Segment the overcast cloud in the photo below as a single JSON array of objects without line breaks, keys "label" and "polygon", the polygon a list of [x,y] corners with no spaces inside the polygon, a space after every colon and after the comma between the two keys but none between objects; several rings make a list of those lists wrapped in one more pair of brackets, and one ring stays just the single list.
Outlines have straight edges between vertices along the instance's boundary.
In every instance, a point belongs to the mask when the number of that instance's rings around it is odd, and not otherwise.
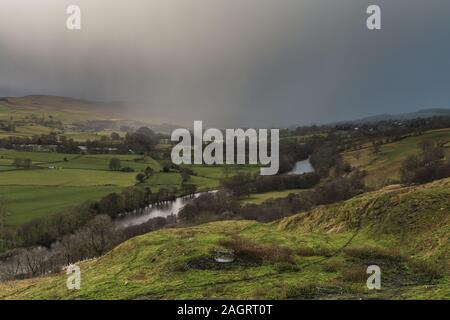
[{"label": "overcast cloud", "polygon": [[[279,126],[337,121],[388,112],[393,113],[418,110],[424,108],[450,106],[450,0],[151,0],[0,0],[0,96],[47,94],[111,101],[141,102],[141,108],[150,116],[186,124],[196,119],[217,126]],[[79,4],[82,10],[82,31],[68,31],[65,26],[66,11],[68,4]],[[379,4],[382,9],[382,30],[373,32],[366,29],[366,9],[369,4]]]}]

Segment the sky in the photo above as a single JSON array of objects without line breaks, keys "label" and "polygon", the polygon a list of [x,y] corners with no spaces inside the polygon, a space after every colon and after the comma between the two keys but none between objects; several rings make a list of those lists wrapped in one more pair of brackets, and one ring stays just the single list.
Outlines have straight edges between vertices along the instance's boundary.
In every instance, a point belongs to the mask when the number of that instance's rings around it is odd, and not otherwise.
[{"label": "sky", "polygon": [[[450,108],[450,1],[446,0],[128,0],[0,0],[0,96],[19,96],[33,94],[46,94],[105,101],[122,101],[131,114],[137,109],[148,116],[174,123],[186,124],[199,119],[212,127],[278,127],[339,121],[386,113],[401,113],[427,108]],[[82,30],[69,32],[66,27],[66,8],[71,4],[79,5],[82,13]],[[382,14],[382,30],[370,31],[366,26],[368,4],[380,5]]]}]

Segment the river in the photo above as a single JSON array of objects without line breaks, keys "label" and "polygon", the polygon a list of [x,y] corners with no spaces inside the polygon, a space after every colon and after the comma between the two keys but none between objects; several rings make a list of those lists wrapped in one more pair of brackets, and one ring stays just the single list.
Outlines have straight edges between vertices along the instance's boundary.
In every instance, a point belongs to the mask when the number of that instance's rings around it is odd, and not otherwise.
[{"label": "river", "polygon": [[[160,217],[167,217],[171,215],[177,215],[186,204],[204,193],[198,193],[191,197],[181,197],[161,205],[151,205],[146,208],[137,211],[133,213],[128,213],[120,217],[115,220],[116,225],[120,228],[124,228],[143,224],[153,218]],[[287,174],[291,175],[301,175],[306,173],[310,173],[315,171],[309,159],[298,161],[295,165],[292,171]],[[213,193],[217,191],[209,191]]]},{"label": "river", "polygon": [[[198,193],[190,197],[180,197],[173,200],[160,205],[151,205],[141,210],[137,210],[136,212],[128,213],[117,218],[115,221],[116,226],[120,228],[124,228],[132,226],[140,225],[148,221],[153,218],[162,217],[167,217],[171,215],[177,215],[184,206],[191,201],[205,193]],[[212,192],[217,192],[215,191],[209,191]]]},{"label": "river", "polygon": [[301,175],[307,173],[311,173],[315,171],[315,170],[311,163],[309,157],[308,159],[300,161],[297,162],[292,170],[287,174],[292,175]]}]

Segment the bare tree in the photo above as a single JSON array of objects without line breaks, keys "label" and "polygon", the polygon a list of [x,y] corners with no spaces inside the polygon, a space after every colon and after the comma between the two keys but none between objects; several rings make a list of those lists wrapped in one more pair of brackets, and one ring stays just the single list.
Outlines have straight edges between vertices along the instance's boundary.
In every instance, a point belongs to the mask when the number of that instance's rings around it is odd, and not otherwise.
[{"label": "bare tree", "polygon": [[108,250],[113,246],[115,242],[115,238],[114,225],[110,217],[106,215],[99,215],[90,221],[82,231],[83,236],[85,241],[85,245],[97,256],[103,255]]},{"label": "bare tree", "polygon": [[66,265],[77,262],[86,258],[93,257],[93,254],[89,254],[89,249],[84,242],[85,238],[85,232],[80,231],[72,235],[65,236],[60,243],[61,248],[62,250],[63,264]]},{"label": "bare tree", "polygon": [[30,249],[23,251],[23,261],[28,272],[32,276],[38,276],[44,274],[49,271],[47,267],[47,262],[49,257],[48,250],[42,247],[38,247]]},{"label": "bare tree", "polygon": [[25,249],[17,249],[19,250],[14,250],[8,253],[8,257],[0,264],[0,280],[2,281],[11,280],[15,278],[20,275],[25,273],[24,267],[22,259],[22,251]]}]

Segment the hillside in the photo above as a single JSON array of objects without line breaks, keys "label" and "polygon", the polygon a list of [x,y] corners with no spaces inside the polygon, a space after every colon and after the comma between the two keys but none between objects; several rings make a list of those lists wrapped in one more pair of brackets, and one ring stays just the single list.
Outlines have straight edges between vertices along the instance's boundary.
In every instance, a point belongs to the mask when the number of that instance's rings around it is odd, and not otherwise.
[{"label": "hillside", "polygon": [[[0,97],[0,121],[7,121],[12,120],[18,123],[16,131],[12,136],[31,136],[34,134],[48,134],[55,129],[44,126],[37,126],[34,120],[51,116],[53,120],[61,121],[64,125],[66,130],[65,134],[71,137],[70,133],[67,132],[73,124],[96,121],[111,121],[115,127],[116,132],[121,125],[134,127],[147,126],[158,132],[165,133],[169,133],[180,126],[172,124],[168,124],[160,119],[157,119],[148,113],[143,113],[139,105],[120,102],[109,102],[91,101],[66,97],[42,95],[31,95],[22,97]],[[91,139],[96,137],[80,135],[78,138]],[[0,129],[0,137],[5,134]]]},{"label": "hillside", "polygon": [[65,97],[38,95],[32,95],[23,97],[6,97],[0,98],[0,115],[3,114],[7,120],[11,115],[16,119],[24,119],[32,115],[45,115],[50,114],[54,117],[66,122],[88,120],[100,120],[113,119],[118,116],[117,111],[117,105],[98,102],[92,102],[84,100]]},{"label": "hillside", "polygon": [[[163,230],[129,240],[102,257],[81,263],[82,287],[80,291],[67,291],[65,274],[0,284],[0,299],[191,299],[214,298],[298,299],[383,298],[391,299],[450,298],[449,252],[450,216],[450,178],[425,185],[414,187],[391,186],[375,192],[364,194],[344,202],[320,208],[268,224],[246,221],[234,221],[216,222],[189,228]],[[367,265],[378,264],[382,270],[382,291],[369,293],[365,286]],[[237,253],[235,262],[227,265],[216,263],[212,257],[214,250],[222,246],[233,247]]]},{"label": "hillside", "polygon": [[433,141],[441,143],[449,150],[450,136],[450,129],[446,129],[434,130],[426,132],[419,136],[410,137],[397,141],[381,145],[379,154],[375,154],[369,144],[360,150],[354,151],[347,151],[343,153],[344,159],[354,167],[369,172],[365,182],[370,186],[377,187],[387,182],[394,183],[399,180],[400,168],[403,161],[410,155],[416,155],[420,153],[420,144],[426,141]]}]

